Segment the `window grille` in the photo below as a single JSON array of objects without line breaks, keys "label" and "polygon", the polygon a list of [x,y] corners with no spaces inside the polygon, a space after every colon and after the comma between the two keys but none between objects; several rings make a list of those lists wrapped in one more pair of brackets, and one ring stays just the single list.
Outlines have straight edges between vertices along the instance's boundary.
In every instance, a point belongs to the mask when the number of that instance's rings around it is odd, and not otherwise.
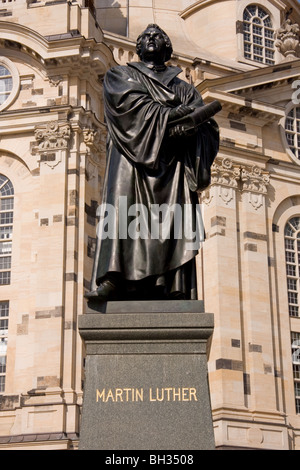
[{"label": "window grille", "polygon": [[11,265],[12,242],[13,222],[14,190],[11,181],[4,175],[0,174],[0,286],[10,284],[11,278],[11,271],[10,273]]},{"label": "window grille", "polygon": [[9,301],[0,301],[0,393],[5,391],[6,366],[7,360],[7,348],[8,334],[9,312]]},{"label": "window grille", "polygon": [[258,5],[250,5],[244,10],[243,19],[244,47],[244,57],[247,59],[262,63],[269,65],[275,64],[274,55],[275,51],[274,44],[274,32],[269,14]]},{"label": "window grille", "polygon": [[285,122],[285,134],[288,145],[290,149],[297,159],[300,159],[300,107],[293,107],[287,115]]},{"label": "window grille", "polygon": [[285,255],[286,265],[287,285],[288,301],[289,315],[293,317],[299,317],[299,290],[300,268],[300,217],[292,217],[287,223],[285,227]]},{"label": "window grille", "polygon": [[8,98],[9,97],[13,87],[13,79],[11,73],[8,68],[3,65],[0,64],[0,105],[4,104],[4,103]]},{"label": "window grille", "polygon": [[295,399],[295,403],[296,413],[300,415],[300,333],[298,332],[291,332],[292,354],[293,373],[294,383]]}]

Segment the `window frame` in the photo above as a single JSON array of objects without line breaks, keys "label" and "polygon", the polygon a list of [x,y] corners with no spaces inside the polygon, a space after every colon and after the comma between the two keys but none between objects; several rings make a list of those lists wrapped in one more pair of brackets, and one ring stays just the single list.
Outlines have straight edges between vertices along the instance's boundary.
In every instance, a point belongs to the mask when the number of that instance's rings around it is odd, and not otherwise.
[{"label": "window frame", "polygon": [[289,218],[286,222],[284,229],[284,240],[285,260],[286,280],[287,294],[289,317],[292,318],[300,318],[300,216],[295,215]]},{"label": "window frame", "polygon": [[[285,150],[291,159],[291,160],[300,165],[300,105],[294,104],[293,102],[289,102],[286,107],[285,116],[281,118],[279,123],[282,142]],[[296,110],[294,109],[299,108],[299,118],[296,118],[296,124],[294,124],[293,129],[286,129],[286,123],[288,118],[291,111]],[[299,139],[299,145],[297,148],[299,159],[296,155],[291,149],[290,143],[287,137],[287,134],[294,135],[294,144],[298,136]],[[297,133],[297,123],[297,119],[299,123],[299,130]],[[296,111],[294,111],[295,116]]]},{"label": "window frame", "polygon": [[[0,287],[11,284],[12,255],[13,221],[14,223],[14,188],[12,182],[8,177],[1,173],[0,176],[0,260],[3,260],[3,264],[0,268]],[[5,203],[9,200],[9,204]],[[6,202],[2,204],[4,200]]]},{"label": "window frame", "polygon": [[293,376],[294,386],[295,408],[296,414],[300,415],[300,356],[298,351],[300,351],[300,333],[295,331],[291,331],[291,337],[292,359]]},{"label": "window frame", "polygon": [[[243,37],[242,42],[243,44],[242,51],[244,59],[252,63],[259,64],[263,66],[274,66],[276,62],[275,34],[275,30],[272,18],[270,12],[261,5],[253,3],[246,5],[243,11],[242,26],[242,35]],[[257,14],[251,14],[248,8],[255,7]],[[245,15],[246,9],[250,15],[249,21],[245,19]],[[266,43],[272,41],[273,43],[273,47],[268,46]],[[266,34],[268,31],[272,31],[272,38]],[[259,10],[263,12],[264,16],[259,17]],[[265,22],[268,18],[270,25],[266,25]],[[272,50],[272,60],[268,55]],[[248,40],[244,39],[248,35]],[[246,52],[246,46],[248,47],[248,51]],[[263,60],[259,60],[260,57]],[[248,25],[248,30],[246,27]],[[246,56],[247,53],[249,57]]]},{"label": "window frame", "polygon": [[[253,61],[245,58],[244,55],[244,46],[243,23],[243,17],[245,9],[249,6],[253,4],[259,4],[259,6],[269,14],[272,24],[274,31],[275,31],[282,25],[281,11],[276,4],[271,3],[269,0],[260,0],[259,2],[255,2],[255,0],[238,0],[236,7],[236,34],[237,56],[236,58],[237,62],[248,65],[252,68],[258,69],[260,68],[273,67],[262,63]],[[275,47],[275,56],[274,54],[275,65],[282,61],[282,56],[279,51],[277,47]]]},{"label": "window frame", "polygon": [[10,91],[10,93],[7,99],[1,104],[0,105],[0,112],[8,108],[15,100],[20,90],[20,76],[17,68],[13,62],[6,57],[2,56],[0,56],[0,64],[8,70],[9,70],[11,78],[12,78],[12,87]]},{"label": "window frame", "polygon": [[[0,301],[0,360],[0,394],[5,392],[5,387],[7,368],[7,352],[8,338],[9,316],[9,308],[10,308],[8,300]],[[3,305],[4,309],[1,309]]]}]

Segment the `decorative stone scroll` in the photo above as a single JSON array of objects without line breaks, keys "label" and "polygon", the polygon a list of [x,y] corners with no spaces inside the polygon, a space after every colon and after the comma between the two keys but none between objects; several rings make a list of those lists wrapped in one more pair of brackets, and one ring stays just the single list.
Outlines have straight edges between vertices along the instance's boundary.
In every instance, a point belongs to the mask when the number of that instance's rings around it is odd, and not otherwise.
[{"label": "decorative stone scroll", "polygon": [[211,171],[212,179],[211,184],[219,184],[225,186],[232,187],[236,188],[238,184],[238,180],[240,175],[240,169],[238,166],[234,165],[232,161],[228,158],[224,158],[219,164],[216,162],[213,163]]}]

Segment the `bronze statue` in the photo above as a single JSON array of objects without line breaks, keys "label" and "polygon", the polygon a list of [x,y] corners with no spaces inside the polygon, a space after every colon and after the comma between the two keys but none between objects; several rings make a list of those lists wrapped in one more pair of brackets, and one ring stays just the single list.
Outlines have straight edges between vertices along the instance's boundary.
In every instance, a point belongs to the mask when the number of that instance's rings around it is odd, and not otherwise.
[{"label": "bronze statue", "polygon": [[[109,208],[114,208],[113,235],[108,236],[103,223],[98,234],[91,291],[85,297],[99,301],[133,299],[155,300],[164,299],[197,299],[195,268],[195,257],[198,252],[199,238],[193,243],[182,227],[188,227],[192,234],[200,234],[197,190],[202,190],[210,184],[210,168],[218,151],[219,143],[218,126],[211,116],[220,110],[219,104],[205,106],[197,90],[191,85],[176,77],[182,70],[177,67],[164,65],[172,55],[172,45],[170,39],[159,26],[152,24],[137,38],[137,52],[142,62],[131,62],[124,66],[118,66],[108,71],[104,81],[104,94],[105,114],[108,131],[106,175],[104,185],[101,217],[105,219]],[[167,222],[168,230],[161,236]]]}]

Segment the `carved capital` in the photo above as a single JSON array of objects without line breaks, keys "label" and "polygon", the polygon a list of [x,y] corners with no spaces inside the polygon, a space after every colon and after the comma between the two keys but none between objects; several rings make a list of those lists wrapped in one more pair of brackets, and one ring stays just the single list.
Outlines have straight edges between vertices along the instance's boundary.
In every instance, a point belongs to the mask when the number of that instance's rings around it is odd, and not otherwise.
[{"label": "carved capital", "polygon": [[249,168],[243,167],[242,166],[241,171],[242,191],[249,191],[257,193],[266,194],[267,192],[267,186],[270,180],[269,173],[264,171],[260,168],[255,165]]},{"label": "carved capital", "polygon": [[249,193],[249,202],[256,210],[261,207],[264,203],[264,196],[267,192],[267,188],[270,180],[269,173],[265,171],[254,165],[250,168],[242,167],[241,172],[242,190]]},{"label": "carved capital", "polygon": [[38,125],[35,129],[35,137],[38,144],[38,148],[39,152],[44,152],[49,150],[54,151],[60,149],[64,149],[68,148],[71,133],[71,129],[69,123],[60,123],[56,121],[51,121],[46,124]]},{"label": "carved capital", "polygon": [[83,136],[85,145],[93,152],[104,153],[106,148],[106,130],[97,130],[87,128],[83,130]]},{"label": "carved capital", "polygon": [[[223,160],[214,162],[211,168],[211,187],[216,186],[218,195],[227,206],[234,197],[234,192],[238,185],[239,180],[240,176],[240,170],[239,166],[235,165],[229,158],[224,158]],[[206,191],[203,195],[202,200],[207,204],[211,203],[212,195],[211,191]]]},{"label": "carved capital", "polygon": [[227,205],[234,199],[236,190],[249,193],[248,194],[249,201],[256,210],[264,204],[264,197],[267,192],[270,179],[269,173],[255,165],[247,167],[234,164],[229,158],[225,158],[222,160],[216,160],[211,167],[211,186],[201,193],[201,198],[202,202],[208,205],[211,203],[214,194],[219,196],[226,205]]},{"label": "carved capital", "polygon": [[240,178],[240,170],[239,166],[233,164],[232,160],[225,158],[220,162],[214,162],[211,168],[211,184],[216,184],[236,188],[238,184],[239,176]]}]

